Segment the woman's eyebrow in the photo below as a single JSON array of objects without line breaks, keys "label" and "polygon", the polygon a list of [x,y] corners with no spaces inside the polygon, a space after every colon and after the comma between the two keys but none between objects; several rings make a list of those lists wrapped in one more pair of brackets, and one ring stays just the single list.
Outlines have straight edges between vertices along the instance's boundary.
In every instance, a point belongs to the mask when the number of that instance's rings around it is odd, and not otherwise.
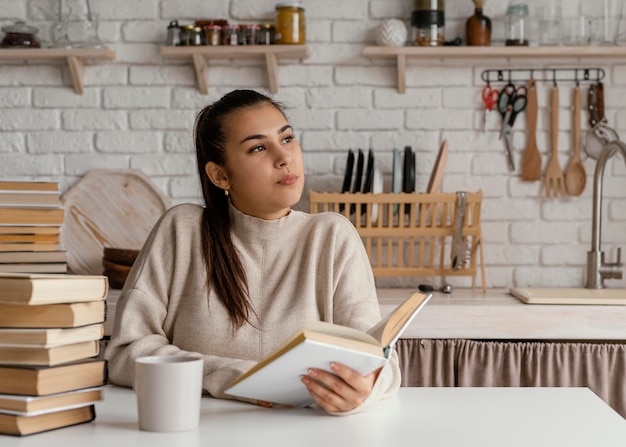
[{"label": "woman's eyebrow", "polygon": [[[245,142],[250,140],[261,139],[265,139],[266,137],[265,135],[259,134],[254,134],[256,135],[251,135],[244,138],[240,143],[241,144]],[[284,132],[288,129],[293,129],[291,125],[287,124],[281,128],[277,131],[277,134],[280,134]]]}]

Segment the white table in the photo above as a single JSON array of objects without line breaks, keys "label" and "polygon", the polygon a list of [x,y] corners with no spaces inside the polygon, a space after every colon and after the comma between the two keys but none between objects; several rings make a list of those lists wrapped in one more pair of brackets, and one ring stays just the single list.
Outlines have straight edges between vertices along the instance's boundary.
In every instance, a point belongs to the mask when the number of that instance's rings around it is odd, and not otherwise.
[{"label": "white table", "polygon": [[135,396],[133,390],[117,387],[105,387],[105,401],[97,404],[95,422],[20,438],[0,436],[1,447],[99,447],[246,446],[310,446],[314,447],[353,446],[496,447],[553,447],[558,446],[579,447],[624,447],[626,443],[626,421],[587,388],[401,388],[397,396],[379,403],[365,412],[347,417],[333,417],[315,409],[268,409],[240,402],[203,398],[200,427],[192,431],[176,433],[151,433],[138,430]]}]

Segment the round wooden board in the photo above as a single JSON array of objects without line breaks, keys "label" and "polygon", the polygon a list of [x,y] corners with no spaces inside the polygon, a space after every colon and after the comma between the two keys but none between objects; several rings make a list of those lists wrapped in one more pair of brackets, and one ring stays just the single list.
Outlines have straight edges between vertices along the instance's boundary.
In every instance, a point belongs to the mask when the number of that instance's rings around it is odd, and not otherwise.
[{"label": "round wooden board", "polygon": [[61,233],[61,245],[67,252],[68,270],[75,274],[102,274],[103,270],[102,259],[104,246],[139,250],[157,221],[170,206],[169,199],[159,191],[146,175],[138,170],[120,170],[96,169],[90,171],[60,197],[65,210],[65,218]]}]

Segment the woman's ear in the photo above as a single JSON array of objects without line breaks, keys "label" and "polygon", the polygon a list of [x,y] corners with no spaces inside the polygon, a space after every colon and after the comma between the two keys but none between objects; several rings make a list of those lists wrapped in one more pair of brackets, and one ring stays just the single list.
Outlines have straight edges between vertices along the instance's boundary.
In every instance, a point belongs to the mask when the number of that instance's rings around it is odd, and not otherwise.
[{"label": "woman's ear", "polygon": [[205,171],[211,182],[217,187],[221,189],[226,190],[230,189],[230,184],[227,173],[223,167],[213,162],[208,162],[205,166]]}]

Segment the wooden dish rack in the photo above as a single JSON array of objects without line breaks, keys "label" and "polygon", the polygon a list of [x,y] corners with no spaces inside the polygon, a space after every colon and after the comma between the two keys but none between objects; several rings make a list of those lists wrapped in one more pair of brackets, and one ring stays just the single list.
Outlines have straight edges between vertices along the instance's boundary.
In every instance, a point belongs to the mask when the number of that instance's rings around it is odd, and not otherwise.
[{"label": "wooden dish rack", "polygon": [[457,193],[383,193],[379,194],[318,192],[309,191],[310,213],[335,212],[342,214],[354,224],[363,241],[372,266],[374,276],[459,276],[472,277],[472,288],[476,285],[477,264],[476,255],[480,255],[481,288],[486,292],[486,285],[480,216],[483,195],[481,191],[467,194],[466,209],[462,231],[462,237],[469,250],[468,260],[455,270],[452,264],[452,247],[455,225]]}]

